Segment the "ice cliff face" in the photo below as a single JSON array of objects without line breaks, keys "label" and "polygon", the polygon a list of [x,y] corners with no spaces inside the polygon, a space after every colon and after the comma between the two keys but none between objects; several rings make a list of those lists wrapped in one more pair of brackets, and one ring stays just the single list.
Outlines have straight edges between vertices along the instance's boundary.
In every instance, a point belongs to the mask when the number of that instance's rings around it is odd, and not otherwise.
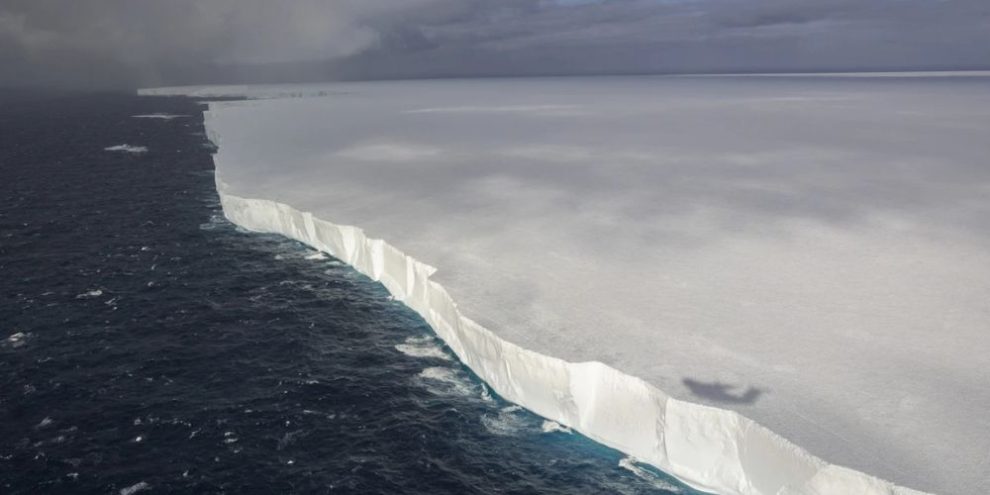
[{"label": "ice cliff face", "polygon": [[[990,131],[990,95],[981,79],[755,79],[683,80],[627,78],[595,80],[333,84],[321,96],[211,105],[207,128],[217,145],[218,186],[228,218],[250,230],[281,233],[332,254],[384,285],[426,320],[468,366],[504,397],[704,489],[720,493],[911,493],[865,473],[941,493],[982,493],[990,486],[982,461],[990,447],[987,380],[990,312],[990,261],[987,145],[978,137]],[[303,90],[282,87],[277,95],[307,96]]]}]

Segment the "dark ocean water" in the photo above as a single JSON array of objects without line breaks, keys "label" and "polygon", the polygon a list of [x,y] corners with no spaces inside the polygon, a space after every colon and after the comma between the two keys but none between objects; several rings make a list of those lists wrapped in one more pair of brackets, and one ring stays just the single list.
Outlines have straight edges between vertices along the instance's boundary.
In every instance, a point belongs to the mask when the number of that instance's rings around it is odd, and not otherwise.
[{"label": "dark ocean water", "polygon": [[[538,417],[489,394],[481,382],[457,362],[416,313],[389,299],[385,289],[338,262],[281,237],[243,232],[224,220],[214,188],[210,148],[202,129],[201,105],[189,99],[11,93],[0,95],[0,493],[262,493],[459,494],[694,493],[668,477],[623,460],[622,455],[575,434],[555,430]],[[103,148],[124,144],[148,147],[147,153],[110,152]],[[157,112],[189,116],[170,120],[131,118]]]}]

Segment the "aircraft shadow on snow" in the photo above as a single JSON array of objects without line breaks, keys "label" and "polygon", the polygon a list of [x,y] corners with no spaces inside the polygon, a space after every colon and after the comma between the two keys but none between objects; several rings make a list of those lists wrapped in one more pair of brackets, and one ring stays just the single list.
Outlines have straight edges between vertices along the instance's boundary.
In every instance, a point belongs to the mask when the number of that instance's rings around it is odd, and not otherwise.
[{"label": "aircraft shadow on snow", "polygon": [[717,402],[740,404],[754,404],[765,391],[758,388],[750,386],[745,391],[735,392],[738,386],[717,381],[711,382],[704,382],[685,377],[682,381],[687,388],[695,395],[702,398]]}]

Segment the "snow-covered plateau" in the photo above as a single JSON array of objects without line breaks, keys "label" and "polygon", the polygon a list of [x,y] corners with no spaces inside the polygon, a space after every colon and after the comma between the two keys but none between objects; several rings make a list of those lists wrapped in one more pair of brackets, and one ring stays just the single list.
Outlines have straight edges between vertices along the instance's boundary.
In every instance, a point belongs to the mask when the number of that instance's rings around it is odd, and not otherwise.
[{"label": "snow-covered plateau", "polygon": [[694,487],[722,494],[909,494],[915,489],[946,494],[990,493],[990,139],[990,76],[941,77],[642,77],[380,82],[249,88],[170,88],[142,93],[261,97],[250,101],[212,103],[206,115],[207,132],[217,145],[217,182],[226,217],[249,230],[284,234],[337,257],[382,284],[429,323],[462,361],[504,398],[676,476]]}]

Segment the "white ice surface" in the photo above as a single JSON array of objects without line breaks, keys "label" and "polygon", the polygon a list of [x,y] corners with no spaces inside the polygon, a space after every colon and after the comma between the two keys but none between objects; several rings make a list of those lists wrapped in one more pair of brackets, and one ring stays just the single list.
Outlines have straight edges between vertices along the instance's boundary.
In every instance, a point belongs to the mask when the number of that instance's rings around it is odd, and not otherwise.
[{"label": "white ice surface", "polygon": [[[726,409],[737,411],[827,461],[922,490],[957,494],[990,493],[990,87],[987,78],[620,78],[368,83],[246,91],[253,97],[324,94],[330,96],[212,104],[208,129],[220,146],[216,160],[226,216],[250,229],[283,233],[330,252],[378,280],[425,317],[460,358],[505,397],[701,487],[724,493],[892,493],[890,485],[819,460]],[[200,88],[193,95],[223,95]]]}]

